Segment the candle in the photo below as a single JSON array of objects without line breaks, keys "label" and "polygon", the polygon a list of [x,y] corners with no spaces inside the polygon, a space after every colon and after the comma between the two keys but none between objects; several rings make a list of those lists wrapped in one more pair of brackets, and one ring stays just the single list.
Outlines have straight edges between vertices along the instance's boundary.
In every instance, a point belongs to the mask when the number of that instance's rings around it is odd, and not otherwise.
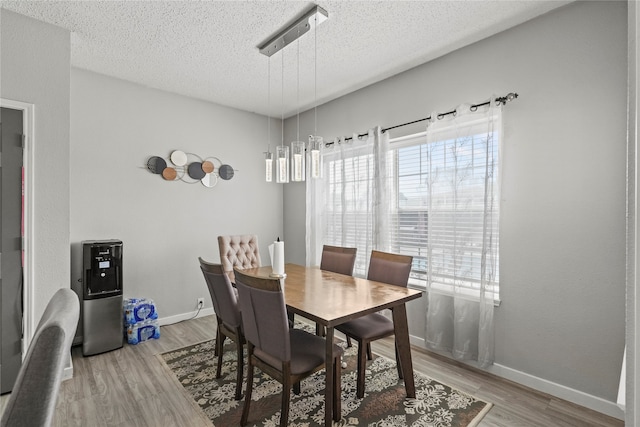
[{"label": "candle", "polygon": [[320,155],[319,150],[311,150],[311,177],[314,178],[319,178],[320,176]]},{"label": "candle", "polygon": [[300,154],[294,154],[293,159],[293,180],[296,181],[302,181],[302,155]]},{"label": "candle", "polygon": [[286,182],[287,180],[287,159],[282,157],[278,159],[279,172],[280,182]]},{"label": "candle", "polygon": [[273,162],[271,158],[267,158],[266,160],[265,158],[265,164],[266,182],[272,182],[273,168]]}]

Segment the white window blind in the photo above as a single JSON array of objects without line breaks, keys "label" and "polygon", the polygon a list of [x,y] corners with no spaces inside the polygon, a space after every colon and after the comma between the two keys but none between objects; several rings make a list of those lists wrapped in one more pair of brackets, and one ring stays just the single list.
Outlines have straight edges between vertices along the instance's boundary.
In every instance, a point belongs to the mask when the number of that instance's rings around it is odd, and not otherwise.
[{"label": "white window blind", "polygon": [[[391,141],[391,147],[397,163],[397,210],[393,217],[395,234],[391,239],[397,252],[414,256],[414,261],[410,281],[415,286],[425,287],[429,281],[431,289],[464,294],[474,298],[479,291],[482,272],[483,239],[487,238],[484,229],[487,221],[497,230],[498,213],[495,206],[490,216],[486,215],[485,203],[487,195],[485,189],[497,176],[498,144],[494,142],[498,135],[476,132],[472,127],[469,135],[450,135],[443,131],[437,141],[428,142],[425,133]],[[491,285],[496,296],[498,289],[497,264],[495,270],[495,279]],[[488,162],[494,163],[488,175]],[[497,232],[492,237],[497,245]]]}]

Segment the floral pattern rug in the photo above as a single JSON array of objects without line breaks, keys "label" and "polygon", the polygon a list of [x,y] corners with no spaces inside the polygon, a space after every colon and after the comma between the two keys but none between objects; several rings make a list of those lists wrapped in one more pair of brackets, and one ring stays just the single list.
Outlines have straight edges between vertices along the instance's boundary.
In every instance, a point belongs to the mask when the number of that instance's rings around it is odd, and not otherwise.
[{"label": "floral pattern rug", "polygon": [[[398,378],[395,361],[376,355],[367,365],[365,395],[363,399],[356,398],[356,360],[357,344],[346,349],[343,359],[348,365],[342,372],[342,419],[333,426],[396,426],[469,427],[475,426],[492,406],[458,390],[453,389],[415,371],[416,399],[406,398],[404,382]],[[230,426],[239,425],[244,402],[235,400],[236,357],[235,344],[228,339],[224,348],[222,374],[220,379],[215,378],[217,359],[214,355],[214,340],[204,342],[159,355],[166,364],[215,426]],[[301,395],[291,394],[289,425],[303,427],[320,426],[324,425],[324,370],[322,370],[301,382]],[[278,426],[280,418],[281,385],[256,368],[248,425],[255,426]],[[245,359],[245,378],[247,369]]]}]

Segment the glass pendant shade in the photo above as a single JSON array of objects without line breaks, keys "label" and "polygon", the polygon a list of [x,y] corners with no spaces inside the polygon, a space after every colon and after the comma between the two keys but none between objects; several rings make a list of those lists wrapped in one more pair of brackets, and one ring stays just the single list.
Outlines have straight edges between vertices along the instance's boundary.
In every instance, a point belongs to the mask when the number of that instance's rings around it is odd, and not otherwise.
[{"label": "glass pendant shade", "polygon": [[291,181],[298,182],[305,181],[306,172],[305,167],[305,143],[302,141],[295,141],[291,143],[291,157],[292,161],[291,174]]},{"label": "glass pendant shade", "polygon": [[309,157],[309,161],[310,177],[313,179],[321,178],[322,168],[322,163],[321,150],[323,142],[323,138],[322,137],[310,135],[309,138],[309,145],[308,145],[310,154]]},{"label": "glass pendant shade", "polygon": [[266,182],[272,182],[273,178],[273,153],[269,152],[265,152],[265,176]]},{"label": "glass pendant shade", "polygon": [[276,147],[276,183],[289,183],[289,147],[287,146],[281,145]]}]

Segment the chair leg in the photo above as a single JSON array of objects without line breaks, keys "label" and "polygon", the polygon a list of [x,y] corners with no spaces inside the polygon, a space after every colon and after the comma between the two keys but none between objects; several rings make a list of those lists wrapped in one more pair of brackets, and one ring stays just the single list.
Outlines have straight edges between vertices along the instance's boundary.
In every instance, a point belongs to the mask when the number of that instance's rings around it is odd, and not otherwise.
[{"label": "chair leg", "polygon": [[352,345],[351,338],[348,336],[346,336],[347,343],[347,347],[352,347]]},{"label": "chair leg", "polygon": [[244,406],[241,419],[241,426],[245,426],[247,423],[249,412],[252,393],[254,368],[252,361],[251,363],[252,352],[253,351],[249,351],[248,358],[249,359],[248,364],[247,382],[245,394],[245,399]]},{"label": "chair leg", "polygon": [[366,364],[366,343],[360,342],[358,344],[358,352],[357,375],[357,397],[361,399],[364,397],[365,380]]},{"label": "chair leg", "polygon": [[[282,394],[282,402],[280,423],[280,427],[287,427],[290,402],[290,395],[291,387],[290,378],[286,378],[283,383]],[[297,384],[299,385],[299,381]]]},{"label": "chair leg", "polygon": [[240,338],[236,341],[237,351],[237,363],[236,372],[237,370],[236,388],[235,399],[239,401],[242,397],[242,390],[243,368],[243,345]]},{"label": "chair leg", "polygon": [[337,356],[334,360],[334,376],[333,380],[334,384],[333,403],[333,417],[334,421],[340,421],[341,417],[341,357]]},{"label": "chair leg", "polygon": [[292,312],[287,311],[287,316],[290,328],[293,328],[295,324],[295,314]]},{"label": "chair leg", "polygon": [[224,334],[220,333],[216,341],[217,357],[218,355],[217,361],[216,378],[220,378],[221,374],[222,363],[223,353],[223,347],[226,337]]},{"label": "chair leg", "polygon": [[217,321],[216,336],[216,340],[214,346],[214,355],[217,356],[218,356],[218,345],[220,338],[221,333],[220,330],[220,326],[222,323],[220,317],[216,316]]},{"label": "chair leg", "polygon": [[298,382],[294,383],[293,387],[294,393],[294,394],[299,395],[301,392],[301,384],[299,380]]},{"label": "chair leg", "polygon": [[367,358],[368,360],[372,360],[372,355],[371,344],[369,341],[366,346],[367,354]]},{"label": "chair leg", "polygon": [[219,352],[218,349],[218,345],[220,341],[220,332],[218,329],[216,332],[214,347],[214,356],[218,356]]}]

